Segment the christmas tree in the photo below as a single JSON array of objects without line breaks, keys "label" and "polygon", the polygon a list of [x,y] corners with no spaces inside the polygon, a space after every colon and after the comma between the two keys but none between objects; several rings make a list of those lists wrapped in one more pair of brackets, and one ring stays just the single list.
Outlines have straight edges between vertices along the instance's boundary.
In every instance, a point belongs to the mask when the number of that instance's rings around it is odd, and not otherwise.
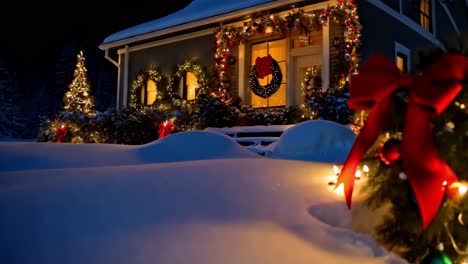
[{"label": "christmas tree", "polygon": [[348,205],[350,207],[356,167],[365,165],[369,168],[367,184],[363,189],[366,199],[366,203],[371,209],[386,208],[385,215],[375,231],[378,240],[389,249],[399,254],[412,263],[468,263],[468,154],[468,41],[466,37],[460,37],[446,48],[447,52],[436,49],[425,49],[419,53],[419,70],[418,74],[401,75],[397,67],[385,57],[378,55],[371,57],[351,80],[349,106],[355,110],[370,110],[368,117],[344,165],[339,177],[337,186],[343,184]]},{"label": "christmas tree", "polygon": [[77,61],[76,68],[74,72],[74,78],[72,82],[69,86],[69,91],[65,94],[64,99],[64,110],[67,112],[78,112],[83,113],[89,116],[93,116],[97,113],[94,109],[94,97],[90,93],[90,85],[87,79],[87,70],[84,63],[85,59],[82,51],[81,50],[77,56]]}]

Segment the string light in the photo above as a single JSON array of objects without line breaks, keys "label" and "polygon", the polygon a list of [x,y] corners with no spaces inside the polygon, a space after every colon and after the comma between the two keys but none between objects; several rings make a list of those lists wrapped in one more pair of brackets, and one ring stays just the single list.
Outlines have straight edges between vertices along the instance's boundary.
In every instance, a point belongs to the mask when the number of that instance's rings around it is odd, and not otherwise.
[{"label": "string light", "polygon": [[357,48],[360,46],[361,26],[357,12],[357,7],[352,0],[339,0],[336,6],[332,6],[322,11],[304,12],[301,8],[297,11],[293,10],[286,16],[270,15],[252,19],[244,23],[243,27],[237,27],[223,26],[215,33],[216,43],[216,50],[214,55],[215,63],[215,68],[219,85],[219,91],[226,89],[229,82],[224,75],[229,69],[226,60],[231,54],[229,48],[240,44],[252,38],[266,34],[278,34],[282,36],[288,36],[295,30],[305,35],[309,34],[314,27],[320,26],[324,26],[332,20],[337,23],[339,23],[344,27],[343,34],[343,44],[340,48],[343,54],[346,54],[346,60],[344,57],[345,69],[342,73],[338,74],[339,78],[337,82],[338,86],[342,89],[349,81],[350,74],[358,74]]}]

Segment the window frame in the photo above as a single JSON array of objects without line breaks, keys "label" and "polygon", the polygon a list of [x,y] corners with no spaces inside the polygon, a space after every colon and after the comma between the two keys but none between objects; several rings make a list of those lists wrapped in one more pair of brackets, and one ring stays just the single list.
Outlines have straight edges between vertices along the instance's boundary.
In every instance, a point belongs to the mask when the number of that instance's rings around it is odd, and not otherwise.
[{"label": "window frame", "polygon": [[411,50],[405,46],[400,43],[395,41],[394,56],[395,65],[397,63],[397,59],[399,54],[400,54],[406,57],[406,72],[403,73],[409,73],[411,70]]}]

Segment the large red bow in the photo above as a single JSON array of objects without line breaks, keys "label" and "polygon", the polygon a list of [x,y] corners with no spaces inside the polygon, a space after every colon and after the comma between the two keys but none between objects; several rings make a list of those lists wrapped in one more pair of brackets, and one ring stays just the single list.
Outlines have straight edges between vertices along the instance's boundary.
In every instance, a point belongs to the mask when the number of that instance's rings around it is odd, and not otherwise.
[{"label": "large red bow", "polygon": [[372,109],[364,125],[349,154],[338,179],[336,187],[343,183],[348,207],[350,209],[354,182],[355,170],[361,158],[374,143],[390,113],[390,95],[400,87],[409,87],[409,99],[402,141],[402,157],[403,167],[416,197],[422,218],[423,228],[427,228],[437,212],[443,197],[445,188],[458,179],[454,172],[441,158],[437,152],[432,139],[431,119],[440,114],[453,100],[462,88],[460,81],[468,77],[468,57],[454,54],[446,54],[434,64],[429,67],[422,75],[402,75],[397,67],[383,55],[375,54],[362,67],[359,74],[351,77],[349,107],[356,110],[363,110]]}]

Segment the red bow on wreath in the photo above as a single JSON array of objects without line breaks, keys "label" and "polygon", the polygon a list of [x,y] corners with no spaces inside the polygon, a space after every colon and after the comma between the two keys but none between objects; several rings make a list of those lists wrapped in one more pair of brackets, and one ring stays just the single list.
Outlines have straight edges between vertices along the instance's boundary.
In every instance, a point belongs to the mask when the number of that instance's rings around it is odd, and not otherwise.
[{"label": "red bow on wreath", "polygon": [[409,98],[401,146],[403,167],[416,197],[422,218],[423,228],[426,229],[437,212],[443,197],[445,188],[458,179],[453,171],[438,154],[433,142],[431,128],[431,119],[442,113],[462,89],[460,81],[468,77],[468,58],[461,55],[447,54],[432,65],[421,75],[402,75],[397,67],[385,57],[377,54],[372,56],[361,68],[360,74],[352,76],[350,82],[350,98],[348,104],[350,108],[357,110],[372,109],[364,125],[349,154],[338,179],[336,186],[343,184],[348,208],[350,208],[354,182],[355,170],[361,158],[374,143],[390,113],[391,94],[401,87],[409,87]]},{"label": "red bow on wreath", "polygon": [[158,131],[159,135],[158,139],[160,139],[171,134],[171,131],[173,127],[173,125],[172,121],[160,121],[158,125]]},{"label": "red bow on wreath", "polygon": [[261,78],[262,79],[267,76],[271,74],[272,74],[272,68],[271,70],[273,58],[272,59],[271,55],[270,55],[261,58],[257,56],[255,64],[257,69],[257,78]]}]

